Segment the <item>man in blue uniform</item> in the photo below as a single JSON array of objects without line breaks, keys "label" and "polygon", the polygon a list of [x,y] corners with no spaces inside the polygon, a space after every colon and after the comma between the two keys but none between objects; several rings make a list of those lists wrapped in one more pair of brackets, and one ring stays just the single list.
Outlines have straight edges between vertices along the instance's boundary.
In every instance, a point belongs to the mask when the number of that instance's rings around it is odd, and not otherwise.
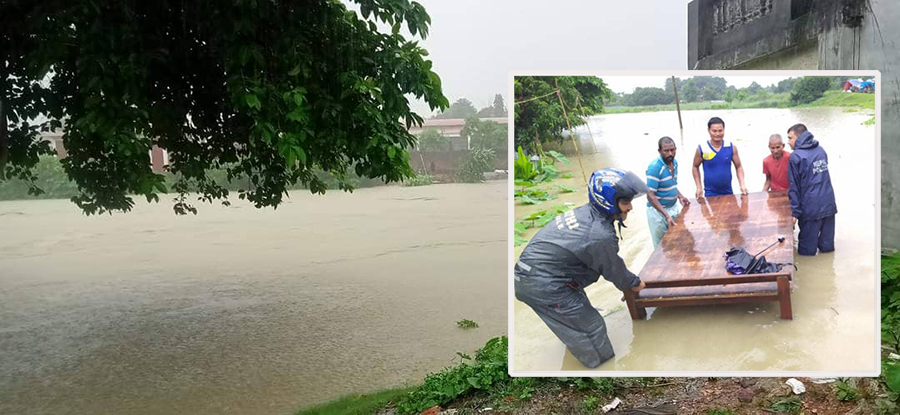
[{"label": "man in blue uniform", "polygon": [[514,284],[516,298],[531,307],[578,360],[586,367],[595,368],[614,356],[603,318],[590,302],[583,288],[598,281],[601,275],[621,291],[630,290],[638,293],[645,284],[626,268],[624,261],[618,255],[618,240],[613,222],[618,220],[619,232],[632,207],[631,200],[647,193],[647,187],[636,174],[618,169],[610,168],[596,171],[592,174],[588,187],[589,203],[564,213],[538,231],[520,255],[514,269]]},{"label": "man in blue uniform", "polygon": [[[713,117],[708,122],[708,132],[711,139],[699,145],[694,157],[693,166],[693,175],[696,187],[696,198],[709,197],[733,194],[732,185],[731,165],[734,165],[742,194],[747,194],[748,192],[744,183],[744,174],[737,148],[731,142],[724,140],[724,122],[721,118]],[[702,163],[703,169],[703,184],[701,187],[701,178],[700,167]]]},{"label": "man in blue uniform", "polygon": [[789,144],[794,151],[790,156],[788,166],[789,187],[788,192],[795,225],[799,223],[798,251],[799,255],[816,255],[817,251],[826,252],[834,251],[835,216],[837,212],[834,192],[830,178],[827,154],[803,124],[796,124],[788,130]]}]

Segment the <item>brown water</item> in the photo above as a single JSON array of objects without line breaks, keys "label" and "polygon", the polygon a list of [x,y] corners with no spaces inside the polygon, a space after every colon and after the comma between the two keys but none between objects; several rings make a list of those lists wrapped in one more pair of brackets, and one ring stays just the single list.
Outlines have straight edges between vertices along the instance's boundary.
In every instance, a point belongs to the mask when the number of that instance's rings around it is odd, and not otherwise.
[{"label": "brown water", "polygon": [[[875,225],[875,134],[875,126],[862,126],[872,112],[846,112],[839,108],[773,109],[683,112],[684,136],[680,136],[676,112],[606,115],[592,118],[589,125],[594,142],[583,125],[578,131],[586,176],[596,169],[613,166],[635,171],[643,177],[648,164],[657,156],[657,140],[666,134],[677,141],[680,192],[692,199],[696,190],[690,170],[696,145],[707,139],[706,122],[714,115],[726,121],[725,138],[736,144],[745,172],[745,183],[751,193],[761,191],[765,179],[762,173],[762,159],[770,154],[767,146],[769,134],[778,133],[786,138],[786,129],[798,121],[806,124],[829,155],[829,167],[839,210],[836,220],[836,252],[812,257],[794,256],[799,269],[795,275],[792,299],[794,321],[780,320],[778,303],[766,303],[648,309],[649,320],[633,322],[620,299],[622,294],[603,280],[586,289],[591,301],[605,317],[617,357],[596,369],[602,371],[644,371],[648,370],[687,371],[727,370],[736,371],[876,371],[876,349],[878,342]],[[585,370],[527,305],[514,301],[514,367],[516,371],[565,370]],[[653,251],[648,230],[645,199],[639,199],[627,221],[619,251],[633,272],[638,273]],[[588,200],[584,190],[535,206],[515,204],[516,218],[565,202],[581,205]],[[570,155],[572,178],[554,182],[582,189],[585,185],[570,142],[561,148]],[[736,174],[732,187],[739,192]],[[514,250],[517,257],[524,244]]]},{"label": "brown water", "polygon": [[[298,191],[278,210],[257,210],[240,201],[229,207],[204,205],[198,216],[175,217],[168,202],[150,206],[139,202],[132,213],[86,218],[68,200],[0,202],[0,414],[288,414],[297,409],[344,395],[421,381],[425,374],[452,364],[456,351],[471,351],[507,330],[506,282],[507,182],[494,181],[476,185],[449,184],[415,188],[383,187],[317,196]],[[455,321],[470,318],[481,325],[475,330],[459,330]]]}]

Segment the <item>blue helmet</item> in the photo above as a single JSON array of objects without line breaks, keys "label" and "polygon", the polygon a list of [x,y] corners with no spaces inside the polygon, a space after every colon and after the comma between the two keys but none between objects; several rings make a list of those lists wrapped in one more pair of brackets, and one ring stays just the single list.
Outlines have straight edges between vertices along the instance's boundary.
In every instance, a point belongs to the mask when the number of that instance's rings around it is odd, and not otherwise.
[{"label": "blue helmet", "polygon": [[607,168],[593,172],[588,185],[588,191],[590,203],[601,211],[611,215],[621,212],[618,206],[619,199],[626,199],[630,200],[642,196],[648,192],[646,184],[634,173],[616,168]]}]

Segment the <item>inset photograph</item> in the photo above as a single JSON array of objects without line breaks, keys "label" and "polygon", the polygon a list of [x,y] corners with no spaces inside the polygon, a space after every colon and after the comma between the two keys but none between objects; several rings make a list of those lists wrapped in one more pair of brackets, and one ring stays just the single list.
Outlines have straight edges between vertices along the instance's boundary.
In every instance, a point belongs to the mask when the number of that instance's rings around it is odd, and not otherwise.
[{"label": "inset photograph", "polygon": [[879,261],[879,80],[877,72],[833,72],[693,71],[671,74],[645,73],[513,75],[510,108],[512,181],[510,192],[511,247],[510,270],[510,372],[515,376],[581,372],[585,376],[647,373],[695,376],[706,372],[764,376],[783,374],[873,376],[879,372]]}]

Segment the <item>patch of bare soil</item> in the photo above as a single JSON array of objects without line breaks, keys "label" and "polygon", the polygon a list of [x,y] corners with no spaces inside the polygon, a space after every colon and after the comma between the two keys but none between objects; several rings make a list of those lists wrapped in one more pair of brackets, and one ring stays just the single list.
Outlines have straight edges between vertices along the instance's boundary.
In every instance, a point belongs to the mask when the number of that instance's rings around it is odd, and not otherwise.
[{"label": "patch of bare soil", "polygon": [[[622,415],[670,415],[719,414],[764,415],[783,413],[796,413],[821,415],[868,414],[877,413],[874,401],[883,393],[878,382],[872,379],[860,378],[854,380],[859,394],[858,399],[845,402],[838,400],[834,383],[817,384],[806,378],[798,378],[805,386],[807,392],[796,396],[786,382],[787,378],[657,378],[650,384],[627,384],[611,396],[594,391],[579,391],[557,385],[545,385],[536,389],[530,399],[518,400],[509,397],[502,403],[483,396],[470,396],[453,402],[446,408],[433,408],[425,413],[429,415],[507,414],[542,415],[580,415],[604,413],[603,408],[617,398],[622,402],[608,414]],[[797,412],[779,412],[772,407],[774,402],[792,398],[796,402],[792,409]],[[386,415],[391,414],[392,410],[388,408],[378,414]]]}]

